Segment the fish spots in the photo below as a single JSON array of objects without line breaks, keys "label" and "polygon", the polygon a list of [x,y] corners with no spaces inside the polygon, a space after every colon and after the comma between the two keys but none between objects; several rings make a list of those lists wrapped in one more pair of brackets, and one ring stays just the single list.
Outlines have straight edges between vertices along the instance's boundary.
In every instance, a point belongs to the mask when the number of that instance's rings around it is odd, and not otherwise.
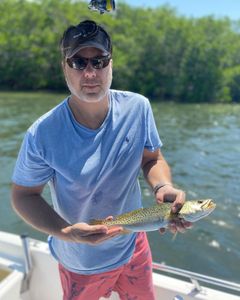
[{"label": "fish spots", "polygon": [[[171,211],[172,203],[164,203],[160,205],[156,204],[150,207],[145,208],[141,208],[119,215],[113,220],[106,220],[104,219],[98,220],[98,223],[94,222],[94,224],[104,224],[108,226],[116,225],[117,226],[123,226],[123,228],[134,232],[143,232],[159,230],[159,228],[163,228],[168,226],[172,219],[171,215]],[[207,216],[215,209],[216,205],[211,199],[206,199],[204,200],[198,200],[186,201],[179,212],[178,217],[179,223],[183,219],[189,222],[195,222]]]}]

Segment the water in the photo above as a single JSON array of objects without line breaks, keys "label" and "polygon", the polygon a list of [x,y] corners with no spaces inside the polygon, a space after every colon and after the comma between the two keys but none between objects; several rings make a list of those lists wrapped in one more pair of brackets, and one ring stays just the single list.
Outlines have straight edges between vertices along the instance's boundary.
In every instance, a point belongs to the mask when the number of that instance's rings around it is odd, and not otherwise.
[{"label": "water", "polygon": [[[174,183],[186,191],[188,199],[213,198],[218,205],[215,211],[208,217],[196,223],[192,229],[183,234],[178,234],[174,242],[169,232],[162,236],[157,232],[148,233],[154,260],[158,262],[164,262],[169,265],[236,282],[240,282],[240,272],[239,268],[240,256],[240,249],[239,245],[240,237],[239,229],[240,223],[240,105],[208,104],[196,104],[152,103],[153,109],[160,135],[164,144],[162,150],[172,169]],[[0,217],[0,230],[21,234],[26,232],[32,237],[46,240],[46,236],[34,230],[23,222],[13,211],[9,203],[10,193],[10,180],[17,153],[25,131],[36,118],[60,102],[64,95],[48,94],[0,93]],[[153,204],[153,198],[146,184],[141,177],[141,182],[145,207]],[[45,195],[49,200],[49,193],[46,189]]]}]

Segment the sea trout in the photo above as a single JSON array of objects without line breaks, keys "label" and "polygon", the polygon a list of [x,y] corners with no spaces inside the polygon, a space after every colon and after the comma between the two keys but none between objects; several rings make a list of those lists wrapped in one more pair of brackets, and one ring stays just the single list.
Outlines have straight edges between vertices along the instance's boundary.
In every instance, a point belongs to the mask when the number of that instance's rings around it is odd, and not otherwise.
[{"label": "sea trout", "polygon": [[195,222],[205,217],[211,213],[215,209],[216,205],[211,199],[207,199],[203,200],[198,200],[186,201],[178,213],[172,213],[171,210],[172,203],[168,203],[156,204],[150,207],[146,208],[142,208],[126,213],[117,216],[111,220],[104,219],[92,220],[89,224],[94,225],[101,224],[110,227],[115,226],[119,226],[123,227],[127,231],[137,232],[144,231],[154,231],[160,228],[167,228],[170,221],[177,218],[185,220],[191,222]]}]

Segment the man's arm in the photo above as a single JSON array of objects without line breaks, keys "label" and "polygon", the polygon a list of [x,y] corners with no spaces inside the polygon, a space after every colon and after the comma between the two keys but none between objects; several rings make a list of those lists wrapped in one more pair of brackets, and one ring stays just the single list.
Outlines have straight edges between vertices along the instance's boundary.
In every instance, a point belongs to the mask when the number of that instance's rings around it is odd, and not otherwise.
[{"label": "man's arm", "polygon": [[114,236],[119,233],[121,229],[117,228],[109,230],[105,225],[89,225],[86,223],[79,223],[71,225],[55,212],[55,211],[44,199],[41,195],[44,187],[44,185],[36,187],[26,187],[13,184],[12,189],[12,205],[14,209],[22,219],[36,229],[40,231],[57,237],[66,241],[79,242],[91,244],[98,244]]},{"label": "man's arm", "polygon": [[159,149],[154,152],[151,152],[145,149],[143,154],[142,163],[142,167],[145,179],[146,179],[149,184],[152,188],[153,189],[159,184],[163,185],[167,184],[172,185],[171,173],[170,168],[160,151]]},{"label": "man's arm", "polygon": [[[178,212],[181,208],[185,201],[185,194],[182,190],[174,188],[172,183],[171,172],[170,168],[159,149],[153,152],[151,152],[145,149],[143,154],[142,163],[142,168],[144,176],[146,180],[154,192],[157,203],[169,202],[173,202],[172,209],[172,213]],[[184,229],[191,226],[191,223],[187,222],[179,222],[178,221],[170,223],[170,230],[173,232],[180,231],[184,231]],[[161,232],[165,232],[162,229]]]},{"label": "man's arm", "polygon": [[173,187],[171,176],[171,171],[169,166],[159,149],[154,152],[151,152],[145,149],[143,154],[142,165],[143,173],[146,180],[149,184],[153,190],[155,194],[157,202],[160,203],[167,201],[173,202],[172,212],[177,212],[182,206],[185,200],[185,193],[182,191]]}]

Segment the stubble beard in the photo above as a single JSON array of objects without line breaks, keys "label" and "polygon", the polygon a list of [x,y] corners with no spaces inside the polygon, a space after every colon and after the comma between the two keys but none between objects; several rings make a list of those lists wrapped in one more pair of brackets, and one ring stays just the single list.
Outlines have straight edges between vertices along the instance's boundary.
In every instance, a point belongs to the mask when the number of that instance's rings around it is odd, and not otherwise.
[{"label": "stubble beard", "polygon": [[73,95],[79,100],[84,102],[93,103],[99,102],[103,100],[107,95],[111,85],[112,81],[112,72],[108,72],[107,77],[106,83],[103,88],[102,87],[98,93],[86,93],[81,89],[76,89],[69,81],[65,76],[65,78],[68,88],[72,95]]}]

